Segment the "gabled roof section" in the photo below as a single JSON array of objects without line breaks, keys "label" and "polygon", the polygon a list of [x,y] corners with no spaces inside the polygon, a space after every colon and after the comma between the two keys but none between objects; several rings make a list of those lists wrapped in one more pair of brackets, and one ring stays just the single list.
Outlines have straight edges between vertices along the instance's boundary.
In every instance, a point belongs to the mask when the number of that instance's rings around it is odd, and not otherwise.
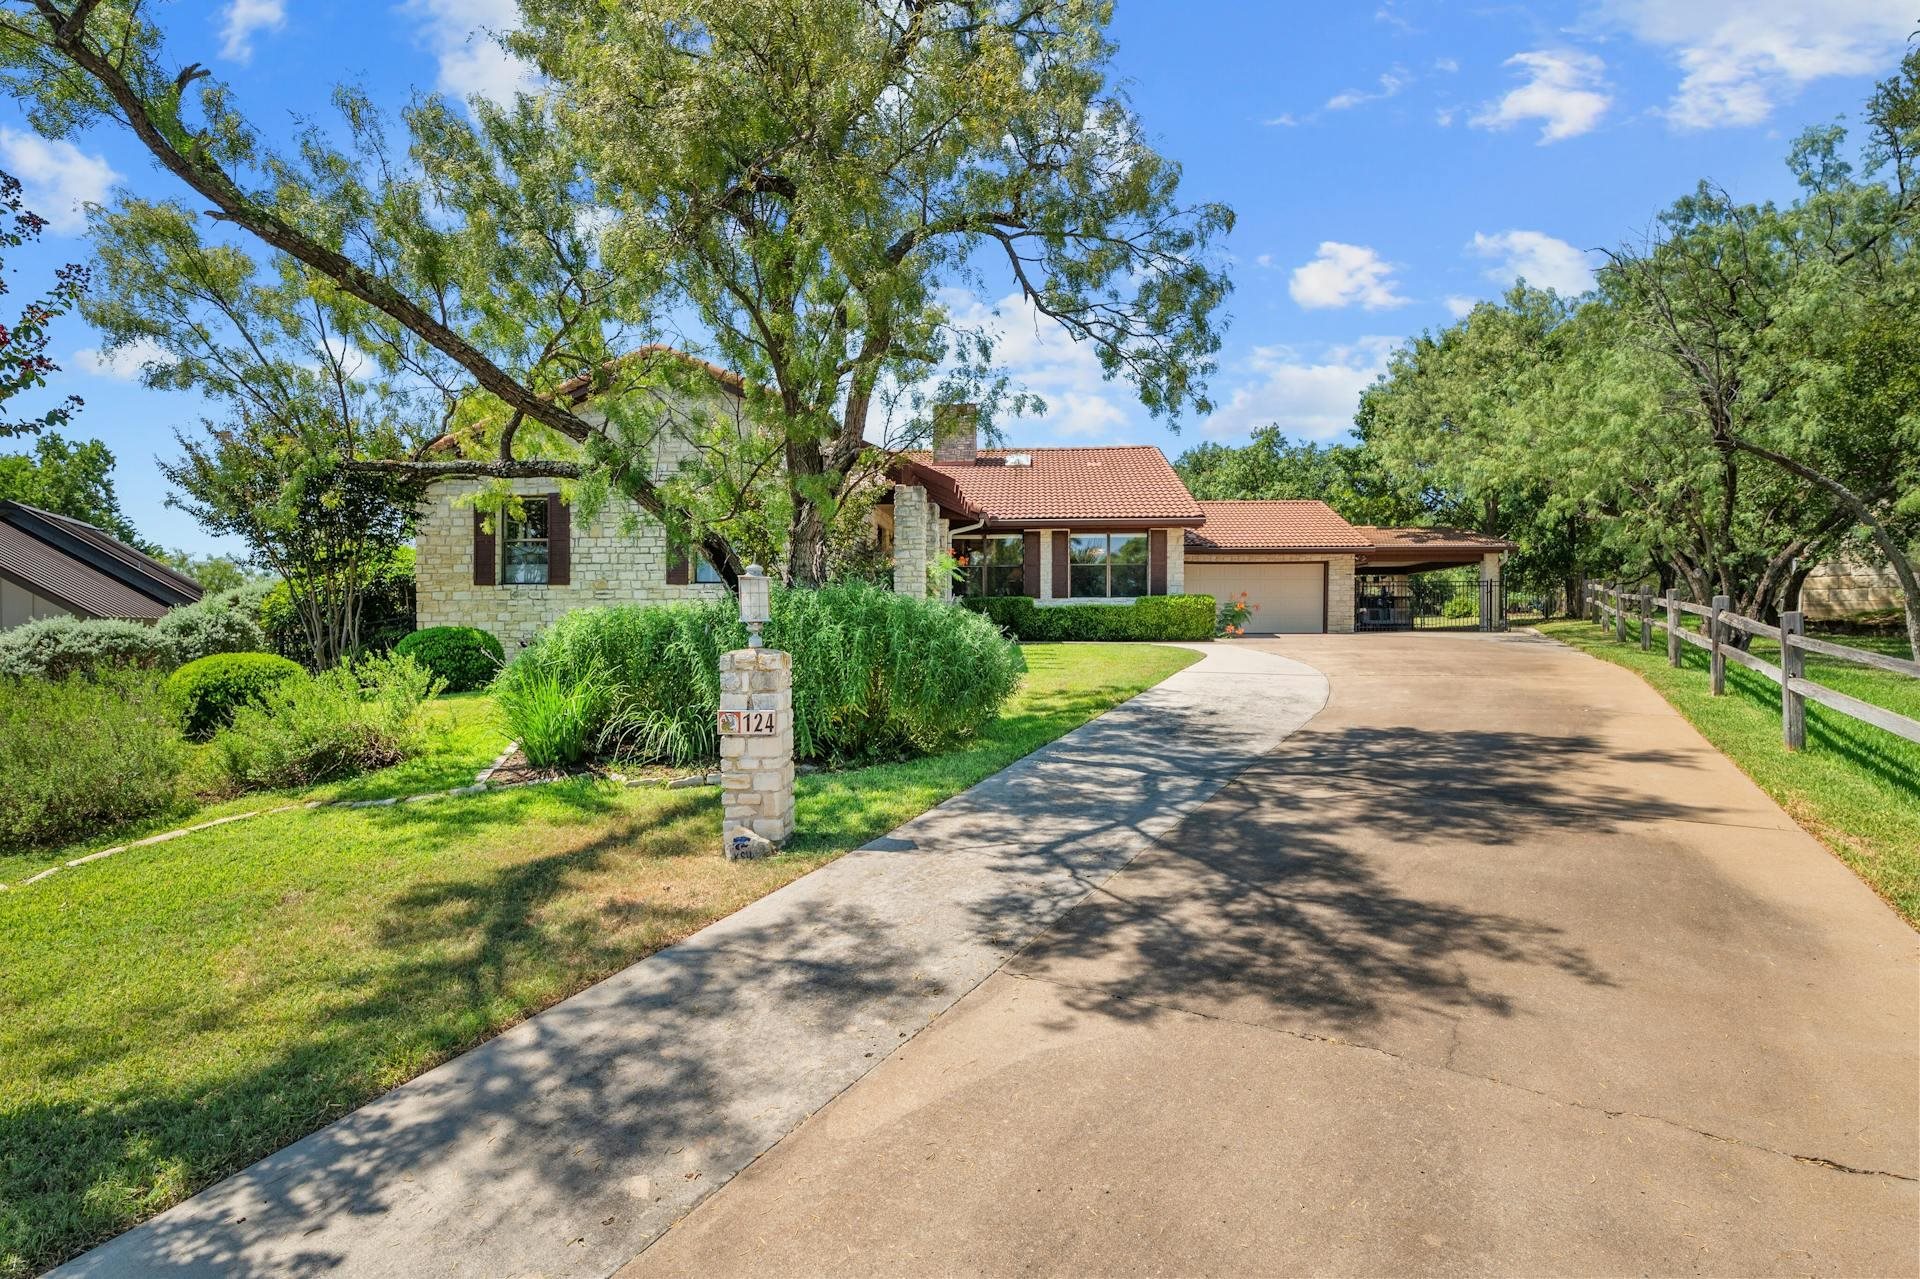
[{"label": "gabled roof section", "polygon": [[1446,526],[1407,527],[1356,526],[1358,531],[1369,539],[1373,550],[1381,552],[1412,552],[1442,550],[1480,550],[1486,552],[1511,551],[1517,549],[1516,544],[1499,538]]},{"label": "gabled roof section", "polygon": [[898,454],[900,461],[943,507],[993,526],[1033,527],[1108,524],[1190,526],[1202,523],[1204,514],[1158,448],[1150,445],[1076,448],[981,449],[973,462],[937,462],[925,451]]},{"label": "gabled roof section", "polygon": [[87,616],[146,620],[159,618],[171,608],[198,600],[203,592],[198,583],[87,523],[19,502],[0,499],[0,572],[39,594]]},{"label": "gabled roof section", "polygon": [[1187,547],[1199,551],[1367,551],[1372,545],[1363,530],[1353,527],[1322,500],[1293,500],[1206,501],[1197,503],[1206,518],[1202,526],[1185,533]]}]

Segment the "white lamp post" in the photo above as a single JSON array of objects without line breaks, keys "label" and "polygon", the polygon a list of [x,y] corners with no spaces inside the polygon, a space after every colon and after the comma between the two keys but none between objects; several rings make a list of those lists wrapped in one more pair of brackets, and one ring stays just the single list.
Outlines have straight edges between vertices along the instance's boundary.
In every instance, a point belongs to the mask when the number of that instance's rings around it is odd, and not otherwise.
[{"label": "white lamp post", "polygon": [[740,618],[749,630],[749,647],[756,649],[764,646],[760,628],[771,620],[770,603],[770,580],[758,564],[749,564],[737,583]]}]

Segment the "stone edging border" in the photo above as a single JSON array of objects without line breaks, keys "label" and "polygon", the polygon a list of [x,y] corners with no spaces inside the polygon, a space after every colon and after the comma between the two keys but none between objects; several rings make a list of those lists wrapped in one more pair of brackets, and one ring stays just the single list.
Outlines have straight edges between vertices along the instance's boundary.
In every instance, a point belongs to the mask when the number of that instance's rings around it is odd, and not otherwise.
[{"label": "stone edging border", "polygon": [[384,807],[555,783],[585,778],[603,777],[629,788],[659,786],[670,789],[720,784],[719,772],[690,774],[672,778],[631,778],[619,773],[596,774],[585,772],[513,782],[491,783],[490,778],[518,748],[518,742],[510,744],[492,764],[477,774],[474,784],[440,791],[368,800],[317,800],[228,815],[106,848],[63,862],[57,862],[14,884],[0,883],[0,892],[22,888],[49,878],[61,870],[75,868],[136,848],[163,843],[206,829],[244,820],[304,809],[335,808],[347,809]]}]

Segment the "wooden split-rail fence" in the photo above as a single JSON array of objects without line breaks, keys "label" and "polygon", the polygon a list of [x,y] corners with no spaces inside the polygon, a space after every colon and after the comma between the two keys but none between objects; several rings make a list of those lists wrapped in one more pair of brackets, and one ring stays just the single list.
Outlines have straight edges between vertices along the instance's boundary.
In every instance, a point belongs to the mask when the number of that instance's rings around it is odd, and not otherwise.
[{"label": "wooden split-rail fence", "polygon": [[[1790,751],[1805,745],[1805,703],[1809,700],[1913,742],[1920,742],[1920,721],[1806,679],[1805,656],[1809,652],[1920,679],[1920,662],[1884,655],[1804,635],[1804,615],[1798,611],[1783,613],[1778,627],[1731,612],[1729,596],[1716,596],[1709,606],[1682,600],[1673,589],[1662,595],[1591,583],[1588,588],[1589,617],[1613,630],[1618,643],[1630,642],[1630,614],[1636,615],[1638,641],[1642,650],[1651,650],[1655,628],[1665,629],[1669,665],[1680,668],[1683,643],[1708,650],[1712,695],[1724,695],[1726,665],[1730,662],[1749,668],[1781,687],[1783,740]],[[1781,663],[1770,663],[1732,642],[1737,633],[1768,638],[1780,643]],[[1682,620],[1689,615],[1703,619],[1704,625],[1695,629]]]}]

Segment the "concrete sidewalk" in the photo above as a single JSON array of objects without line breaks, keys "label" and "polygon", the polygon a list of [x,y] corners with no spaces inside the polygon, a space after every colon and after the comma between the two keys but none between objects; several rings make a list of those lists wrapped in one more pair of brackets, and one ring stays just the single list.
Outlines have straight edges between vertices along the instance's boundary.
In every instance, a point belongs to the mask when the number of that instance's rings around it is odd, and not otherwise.
[{"label": "concrete sidewalk", "polygon": [[1324,712],[1078,904],[920,1035],[643,1252],[623,1275],[1301,1274],[1305,1275],[1920,1274],[1920,956],[1914,932],[1631,673],[1528,635],[1391,635],[1293,638],[1261,645],[1324,670],[1332,692]]},{"label": "concrete sidewalk", "polygon": [[1322,708],[1327,682],[1310,668],[1271,653],[1206,645],[1200,662],[871,845],[821,869],[428,1074],[61,1268],[68,1275],[237,1274],[600,1276],[612,1271],[791,1129],[884,1060],[1045,927]]}]

